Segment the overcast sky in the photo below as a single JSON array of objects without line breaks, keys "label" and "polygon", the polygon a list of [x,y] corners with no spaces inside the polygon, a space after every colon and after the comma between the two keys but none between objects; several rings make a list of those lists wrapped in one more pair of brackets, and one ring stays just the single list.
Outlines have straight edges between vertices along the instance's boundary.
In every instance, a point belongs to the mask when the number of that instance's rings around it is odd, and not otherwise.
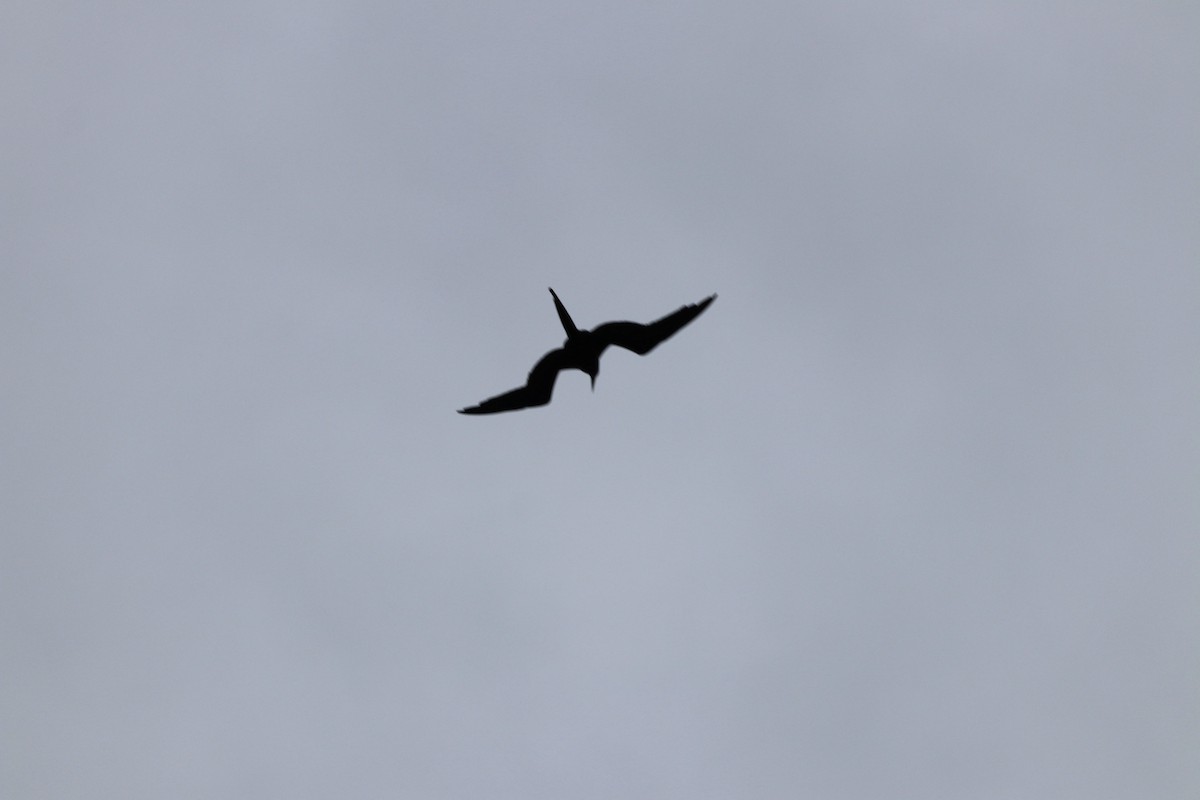
[{"label": "overcast sky", "polygon": [[[90,3],[7,3],[0,16],[0,790],[4,798],[467,798],[1168,799],[1200,796],[1200,5],[1188,2],[328,2]],[[717,291],[709,311],[648,357],[610,351],[593,394],[583,373],[564,373],[547,408],[475,418],[453,411],[520,384],[537,357],[563,340],[548,285],[584,328],[612,319],[647,321]]]}]

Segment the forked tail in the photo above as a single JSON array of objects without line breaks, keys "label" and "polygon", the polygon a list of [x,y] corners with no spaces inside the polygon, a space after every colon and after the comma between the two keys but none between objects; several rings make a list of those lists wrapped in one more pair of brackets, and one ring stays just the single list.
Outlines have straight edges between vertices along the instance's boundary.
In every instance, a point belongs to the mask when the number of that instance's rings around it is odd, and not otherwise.
[{"label": "forked tail", "polygon": [[552,295],[560,320],[569,339],[578,335],[579,331],[557,295],[551,287],[549,290]]}]

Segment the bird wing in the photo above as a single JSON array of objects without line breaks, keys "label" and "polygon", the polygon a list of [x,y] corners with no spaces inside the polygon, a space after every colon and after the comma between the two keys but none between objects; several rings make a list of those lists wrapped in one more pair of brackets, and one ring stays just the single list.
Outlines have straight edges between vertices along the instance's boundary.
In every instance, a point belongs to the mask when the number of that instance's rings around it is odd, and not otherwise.
[{"label": "bird wing", "polygon": [[469,414],[487,414],[545,405],[550,401],[553,388],[558,372],[566,366],[565,351],[559,348],[544,355],[531,370],[525,385],[488,399],[474,406],[460,409],[458,413]]},{"label": "bird wing", "polygon": [[688,304],[654,322],[643,324],[625,321],[605,323],[595,328],[592,333],[604,346],[616,345],[641,355],[647,354],[659,344],[669,338],[694,319],[708,307],[717,296],[714,294],[695,304]]}]

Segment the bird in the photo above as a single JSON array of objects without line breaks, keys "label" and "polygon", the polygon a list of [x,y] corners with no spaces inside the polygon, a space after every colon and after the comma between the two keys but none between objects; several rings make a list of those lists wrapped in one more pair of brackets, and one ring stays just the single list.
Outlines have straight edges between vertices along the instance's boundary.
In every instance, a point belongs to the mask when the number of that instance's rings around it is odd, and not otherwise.
[{"label": "bird", "polygon": [[589,374],[593,391],[599,370],[599,358],[606,348],[615,345],[641,355],[647,354],[701,314],[718,296],[713,294],[694,304],[688,304],[653,322],[644,324],[627,321],[616,321],[604,323],[590,330],[579,330],[554,290],[549,288],[559,317],[567,336],[562,347],[549,351],[532,368],[524,385],[485,400],[473,406],[459,409],[458,413],[472,415],[489,414],[541,406],[549,404],[557,374],[564,369],[577,369]]}]

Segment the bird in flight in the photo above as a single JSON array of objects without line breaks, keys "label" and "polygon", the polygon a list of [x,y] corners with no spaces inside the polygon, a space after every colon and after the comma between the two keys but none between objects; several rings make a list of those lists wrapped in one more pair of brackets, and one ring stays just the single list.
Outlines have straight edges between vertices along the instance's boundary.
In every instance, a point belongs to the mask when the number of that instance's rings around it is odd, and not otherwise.
[{"label": "bird in flight", "polygon": [[488,414],[544,405],[549,403],[558,372],[565,369],[578,369],[590,375],[593,390],[599,370],[599,357],[608,346],[615,345],[644,356],[694,319],[712,303],[717,294],[711,295],[697,303],[685,305],[656,321],[646,324],[624,321],[604,323],[591,330],[578,329],[552,287],[550,291],[567,337],[562,347],[546,353],[532,368],[525,385],[458,411],[463,414]]}]

